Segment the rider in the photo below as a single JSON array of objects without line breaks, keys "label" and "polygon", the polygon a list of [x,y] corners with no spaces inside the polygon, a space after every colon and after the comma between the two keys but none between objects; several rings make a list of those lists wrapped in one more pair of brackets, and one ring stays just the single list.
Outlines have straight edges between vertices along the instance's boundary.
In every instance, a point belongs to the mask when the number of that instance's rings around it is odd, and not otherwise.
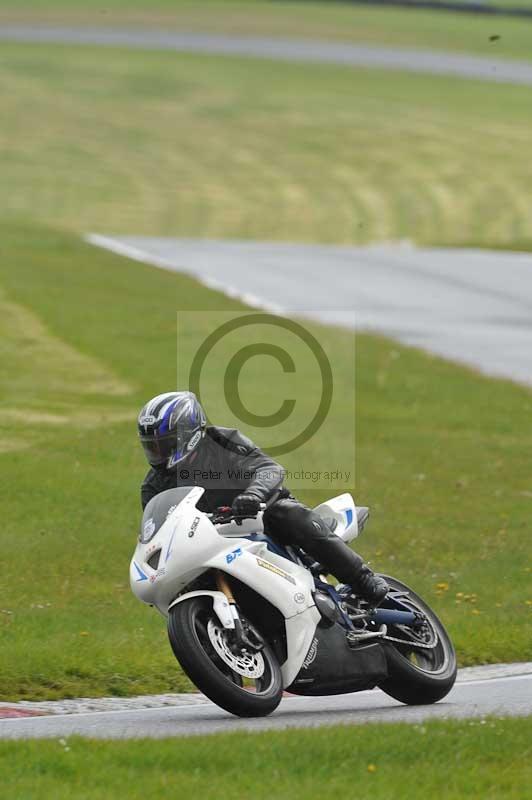
[{"label": "rider", "polygon": [[234,515],[255,517],[262,503],[272,500],[263,515],[264,529],[282,544],[297,546],[324,565],[341,581],[351,586],[356,595],[375,605],[382,601],[388,590],[386,582],[371,571],[362,558],[333,533],[317,513],[297,501],[283,485],[284,469],[238,430],[208,425],[202,406],[191,391],[160,393],[142,408],[138,418],[139,438],[151,467],[142,484],[141,497],[143,509],[152,497],[165,490],[182,486],[201,486],[206,489],[197,506],[201,511],[210,512],[223,505],[231,506]]}]

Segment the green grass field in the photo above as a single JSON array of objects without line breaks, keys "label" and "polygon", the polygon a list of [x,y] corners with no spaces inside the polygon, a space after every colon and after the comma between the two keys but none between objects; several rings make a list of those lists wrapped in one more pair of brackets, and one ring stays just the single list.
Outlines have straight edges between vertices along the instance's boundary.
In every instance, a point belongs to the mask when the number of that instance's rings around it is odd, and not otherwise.
[{"label": "green grass field", "polygon": [[[145,470],[135,431],[135,413],[145,399],[175,384],[175,309],[227,310],[239,306],[187,278],[131,262],[80,243],[78,237],[27,225],[1,228],[0,268],[2,336],[0,467],[6,476],[0,545],[4,554],[0,611],[0,696],[5,699],[140,693],[189,688],[170,653],[163,620],[131,596],[126,575],[139,521],[138,487]],[[456,644],[461,664],[528,659],[531,632],[530,579],[530,391],[504,382],[487,380],[471,372],[377,337],[357,336],[357,474],[351,490],[374,510],[373,520],[358,547],[375,567],[404,579],[429,600],[445,620]],[[256,384],[249,403],[259,403],[266,388],[268,408],[274,408],[276,368],[266,359],[263,384]],[[321,329],[320,338],[334,344],[340,360],[349,352],[351,333]],[[317,436],[311,454],[312,467],[328,462],[331,442]],[[339,458],[349,445],[337,420],[333,420]],[[298,492],[302,499],[313,504],[334,492]],[[346,374],[353,367],[346,355]]]},{"label": "green grass field", "polygon": [[[84,231],[348,242],[409,238],[423,243],[525,245],[532,241],[529,89],[381,72],[108,49],[1,45],[0,62],[2,180],[0,184],[0,467],[6,476],[0,539],[4,560],[0,592],[0,696],[5,699],[136,693],[190,688],[169,653],[163,621],[131,597],[126,574],[139,520],[138,487],[145,468],[135,435],[135,414],[145,399],[175,384],[176,309],[223,310],[240,306],[182,276],[172,275],[94,249],[79,240]],[[359,547],[375,566],[413,584],[443,616],[456,643],[461,664],[527,659],[530,636],[530,391],[493,380],[376,337],[357,337],[357,499],[373,506],[374,519]],[[350,334],[321,329],[320,338],[335,346],[349,376]],[[324,463],[327,447],[318,439],[312,452],[312,466]],[[343,457],[345,432],[338,422],[333,436]],[[325,493],[301,493],[301,499],[317,503]],[[265,372],[265,387],[274,388],[274,377]],[[336,5],[334,15],[355,12]]]},{"label": "green grass field", "polygon": [[407,238],[423,243],[525,246],[532,242],[531,183],[532,110],[529,88],[388,72],[110,49],[4,45],[0,53],[0,86],[4,110],[0,142],[4,154],[0,198],[2,219],[31,219],[80,231],[344,242],[380,241]]},{"label": "green grass field", "polygon": [[[104,3],[97,0],[1,0],[0,5],[0,22],[41,22],[49,24],[85,24],[120,27],[129,26],[143,26],[253,35],[289,36],[451,50],[503,57],[532,59],[532,20],[402,8],[358,6],[350,3],[322,2],[270,2],[266,0],[249,0],[242,2],[227,0],[156,0],[152,3],[142,0],[108,0]],[[514,4],[530,5],[530,0],[511,0]]]},{"label": "green grass field", "polygon": [[0,765],[2,769],[2,795],[5,800],[101,800],[126,796],[134,800],[176,792],[181,796],[199,795],[206,800],[253,798],[257,800],[304,800],[319,790],[346,797],[370,797],[376,800],[406,800],[431,796],[449,800],[523,800],[530,796],[532,720],[488,719],[483,721],[432,723],[420,725],[370,725],[247,734],[237,734],[179,739],[102,742],[78,739],[31,742],[0,743]]}]

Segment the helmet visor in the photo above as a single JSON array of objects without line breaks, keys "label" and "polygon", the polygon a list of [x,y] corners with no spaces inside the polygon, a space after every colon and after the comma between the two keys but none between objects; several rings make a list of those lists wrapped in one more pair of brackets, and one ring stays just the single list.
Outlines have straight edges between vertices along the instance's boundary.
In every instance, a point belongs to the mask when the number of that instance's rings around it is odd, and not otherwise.
[{"label": "helmet visor", "polygon": [[151,466],[163,466],[176,448],[176,436],[173,434],[162,437],[148,436],[141,435],[139,438],[146,457]]},{"label": "helmet visor", "polygon": [[169,467],[173,466],[186,458],[199,442],[201,435],[196,436],[196,433],[200,433],[198,429],[193,429],[183,426],[179,426],[177,430],[163,436],[140,434],[139,438],[147,459],[151,466],[158,467],[165,465]]}]

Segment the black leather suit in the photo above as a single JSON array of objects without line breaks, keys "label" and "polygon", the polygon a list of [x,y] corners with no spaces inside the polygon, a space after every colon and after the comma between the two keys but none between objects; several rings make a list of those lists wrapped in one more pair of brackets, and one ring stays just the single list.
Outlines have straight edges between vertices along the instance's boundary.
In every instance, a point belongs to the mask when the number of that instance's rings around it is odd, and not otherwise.
[{"label": "black leather suit", "polygon": [[184,486],[202,486],[206,489],[197,506],[201,511],[210,512],[223,505],[230,506],[237,495],[242,493],[254,495],[260,502],[266,502],[276,494],[277,498],[264,512],[264,530],[281,543],[300,547],[317,561],[324,564],[342,583],[355,584],[363,563],[362,559],[329,529],[318,515],[309,508],[297,501],[283,485],[284,473],[283,468],[257,447],[252,441],[235,429],[208,426],[200,444],[187,460],[171,470],[151,468],[142,483],[141,496],[143,509],[153,496],[167,489]]}]

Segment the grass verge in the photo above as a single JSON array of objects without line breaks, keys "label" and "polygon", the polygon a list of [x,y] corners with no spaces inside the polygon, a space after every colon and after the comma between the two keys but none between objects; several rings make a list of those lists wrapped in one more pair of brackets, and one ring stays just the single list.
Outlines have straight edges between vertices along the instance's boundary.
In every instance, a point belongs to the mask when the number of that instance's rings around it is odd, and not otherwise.
[{"label": "grass verge", "polygon": [[408,800],[433,796],[447,800],[524,800],[532,779],[531,754],[532,719],[493,719],[471,722],[432,722],[419,725],[370,725],[323,728],[312,730],[273,731],[175,739],[110,742],[77,739],[0,744],[4,800],[64,800],[95,800],[124,796],[124,786],[130,799],[156,796],[173,790],[182,795],[200,794],[206,800],[218,800],[221,792],[229,800],[245,798],[304,800],[319,788],[348,797],[369,795],[375,800]]},{"label": "grass verge", "polygon": [[494,243],[501,246],[532,239],[532,215],[530,211],[532,109],[529,88],[370,70],[98,48],[3,45],[0,57],[0,87],[4,109],[0,143],[4,154],[0,198],[0,215],[8,219],[30,219],[79,231],[319,241],[340,243],[408,239],[425,244]]},{"label": "grass verge", "polygon": [[[5,699],[145,693],[190,688],[170,654],[163,621],[131,596],[126,575],[139,519],[138,487],[145,469],[135,433],[135,412],[146,399],[175,384],[175,309],[230,310],[242,307],[182,275],[167,273],[84,245],[73,235],[38,227],[2,225],[0,240],[0,281],[3,318],[13,321],[2,329],[2,393],[0,401],[0,467],[5,478],[0,546],[4,555],[0,609],[0,698]],[[502,381],[487,380],[470,371],[377,337],[357,336],[357,476],[351,489],[358,500],[373,506],[373,522],[357,545],[374,567],[398,576],[418,590],[443,617],[455,642],[461,664],[528,659],[531,631],[529,526],[531,506],[530,465],[532,396],[528,390]],[[251,407],[260,407],[265,390],[274,409],[277,371],[267,359],[263,376],[246,397]],[[316,327],[312,329],[341,355],[350,352],[351,333]],[[330,458],[330,441],[313,440],[312,468]],[[349,446],[340,422],[331,420],[337,453]],[[298,491],[302,500],[314,504],[334,492]],[[186,348],[197,345],[192,332]],[[353,368],[346,355],[345,374]]]},{"label": "grass verge", "polygon": [[[135,26],[205,31],[234,34],[312,38],[476,53],[489,56],[531,60],[532,20],[415,9],[359,6],[348,2],[270,2],[262,0],[235,2],[228,0],[203,0],[199,3],[188,0],[158,0],[150,4],[146,1],[106,0],[104,7],[99,0],[26,0],[22,3],[15,0],[4,0],[0,8],[0,21],[34,23],[118,27]],[[525,5],[525,0],[511,0],[510,4]]]}]

